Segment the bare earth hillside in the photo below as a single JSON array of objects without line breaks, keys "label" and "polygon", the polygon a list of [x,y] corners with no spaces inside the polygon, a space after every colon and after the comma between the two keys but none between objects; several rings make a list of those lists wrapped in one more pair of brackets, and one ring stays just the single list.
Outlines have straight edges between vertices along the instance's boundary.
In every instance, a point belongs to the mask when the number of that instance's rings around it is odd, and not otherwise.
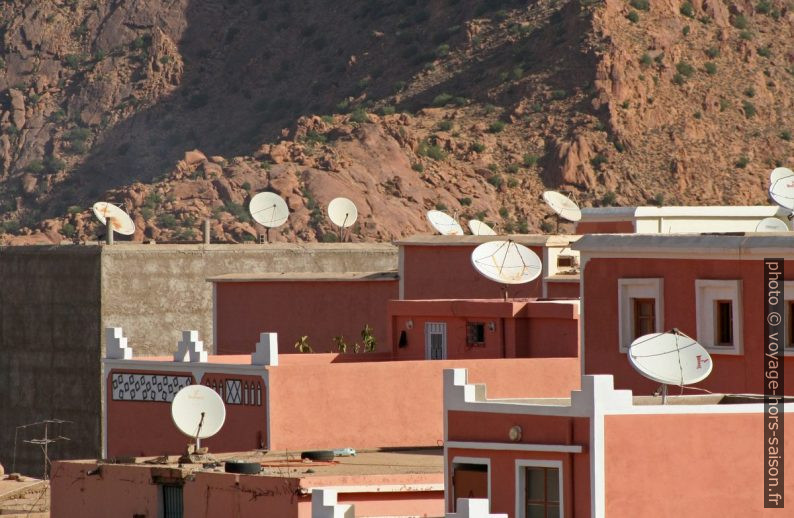
[{"label": "bare earth hillside", "polygon": [[285,197],[293,215],[272,240],[332,240],[336,238],[324,213],[325,204],[337,195],[352,198],[361,210],[352,240],[386,240],[428,230],[423,211],[439,207],[464,218],[479,217],[513,233],[551,229],[539,194],[546,189],[569,189],[583,205],[626,204],[764,204],[767,172],[777,165],[794,165],[794,46],[794,1],[693,0],[390,1],[126,0],[111,2],[81,0],[10,0],[0,3],[0,242],[15,244],[92,238],[101,232],[88,209],[98,199],[119,203],[133,216],[139,229],[134,239],[197,240],[202,220],[211,218],[215,240],[250,241],[260,232],[247,215],[247,203],[255,192],[270,189]]}]

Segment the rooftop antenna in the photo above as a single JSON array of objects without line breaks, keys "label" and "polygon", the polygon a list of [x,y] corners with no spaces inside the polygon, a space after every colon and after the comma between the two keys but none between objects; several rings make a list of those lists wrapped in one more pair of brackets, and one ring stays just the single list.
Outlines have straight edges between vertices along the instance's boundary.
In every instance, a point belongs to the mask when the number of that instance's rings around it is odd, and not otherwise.
[{"label": "rooftop antenna", "polygon": [[[344,229],[351,226],[356,222],[358,214],[357,208],[354,202],[344,197],[337,197],[330,201],[327,210],[329,219],[339,228],[339,238],[340,242],[344,241],[345,236]],[[349,238],[349,230],[347,235]]]},{"label": "rooftop antenna", "polygon": [[539,257],[530,249],[511,240],[488,241],[476,247],[471,254],[471,260],[474,267],[479,273],[488,279],[502,284],[505,301],[508,297],[508,285],[529,283],[538,277],[542,270],[542,263]]},{"label": "rooftop antenna", "polygon": [[175,395],[171,404],[171,413],[174,424],[183,434],[194,439],[195,443],[192,456],[188,445],[188,460],[192,462],[201,455],[200,440],[217,434],[225,422],[226,413],[225,406],[221,397],[216,391],[207,386],[195,384],[184,387]]},{"label": "rooftop antenna", "polygon": [[[95,216],[102,224],[106,226],[108,234],[107,237],[109,243],[113,243],[113,238],[112,234],[114,231],[123,235],[131,235],[135,233],[136,228],[134,223],[128,214],[123,210],[117,206],[108,202],[97,202],[91,207]],[[110,225],[108,225],[108,219],[110,219]]]},{"label": "rooftop antenna", "polygon": [[473,235],[497,235],[495,231],[490,226],[483,222],[475,219],[468,220],[468,225]]},{"label": "rooftop antenna", "polygon": [[556,213],[556,231],[559,235],[560,218],[573,222],[577,222],[581,220],[581,211],[578,205],[567,196],[555,191],[545,191],[542,196],[547,205]]},{"label": "rooftop antenna", "polygon": [[285,201],[278,195],[272,192],[261,192],[253,196],[249,204],[249,211],[254,220],[266,228],[266,242],[269,242],[269,233],[271,228],[275,228],[284,224],[287,220],[289,216],[289,210]]},{"label": "rooftop antenna", "polygon": [[57,431],[60,432],[61,425],[65,423],[70,423],[72,422],[58,419],[49,419],[15,427],[14,448],[12,467],[12,472],[16,472],[16,447],[19,430],[29,428],[35,426],[44,426],[44,437],[36,439],[23,440],[22,442],[39,446],[43,455],[43,479],[48,479],[48,468],[51,463],[49,456],[49,445],[61,441],[70,441],[68,437],[63,436],[59,433],[53,436],[49,434],[51,425],[58,425]]},{"label": "rooftop antenna", "polygon": [[708,377],[712,370],[712,362],[709,354],[703,346],[674,327],[669,332],[646,334],[633,341],[628,350],[628,358],[631,365],[641,374],[645,377],[661,384],[662,404],[666,403],[668,385],[675,385],[682,388],[686,385],[697,383]]},{"label": "rooftop antenna", "polygon": [[754,232],[787,232],[790,230],[787,223],[780,219],[775,217],[768,217],[761,220],[756,227]]},{"label": "rooftop antenna", "polygon": [[778,167],[771,172],[770,177],[769,195],[772,200],[781,207],[789,211],[787,218],[790,222],[794,217],[794,172],[787,168],[783,167]]},{"label": "rooftop antenna", "polygon": [[456,219],[441,211],[437,210],[431,210],[427,212],[427,218],[433,228],[442,235],[464,235],[464,231]]}]

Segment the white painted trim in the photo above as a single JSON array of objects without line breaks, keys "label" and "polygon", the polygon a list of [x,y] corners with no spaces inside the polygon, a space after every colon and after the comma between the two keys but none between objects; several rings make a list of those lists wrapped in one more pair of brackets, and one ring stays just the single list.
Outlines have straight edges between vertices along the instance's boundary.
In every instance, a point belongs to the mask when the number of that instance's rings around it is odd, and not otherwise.
[{"label": "white painted trim", "polygon": [[548,467],[557,468],[559,471],[558,483],[559,481],[560,513],[560,517],[565,517],[564,503],[565,499],[564,488],[564,473],[562,460],[537,460],[517,459],[515,462],[515,506],[516,512],[515,516],[518,518],[526,518],[525,509],[523,503],[525,500],[525,472],[523,468],[530,467]]},{"label": "white painted trim", "polygon": [[635,298],[653,298],[655,302],[655,320],[656,332],[664,332],[664,301],[663,278],[619,278],[618,283],[618,315],[619,337],[619,353],[626,353],[633,340],[633,305],[630,301]]},{"label": "white painted trim", "polygon": [[140,370],[163,371],[205,372],[237,374],[248,375],[262,375],[264,366],[245,364],[230,364],[195,362],[181,362],[132,359],[134,360],[123,360],[103,359],[103,364],[109,369]]},{"label": "white painted trim", "polygon": [[[490,513],[490,505],[492,493],[491,486],[491,477],[492,473],[491,466],[491,459],[487,457],[473,457],[457,456],[452,459],[452,470],[454,474],[454,466],[457,464],[471,464],[486,465],[487,469],[487,490],[488,510]],[[446,479],[447,485],[450,489],[449,494],[454,493],[454,486],[451,479]],[[445,454],[445,460],[448,458]],[[458,511],[455,508],[453,512]]]},{"label": "white painted trim", "polygon": [[[727,280],[695,279],[697,341],[711,354],[732,355],[743,355],[743,323],[742,280]],[[720,346],[714,345],[714,326],[715,322],[714,307],[714,301],[723,299],[732,301],[733,346]]]},{"label": "white painted trim", "polygon": [[316,490],[321,489],[332,490],[338,493],[388,493],[411,492],[433,492],[444,491],[445,487],[443,483],[422,483],[418,484],[376,484],[370,485],[328,486],[301,488],[300,494],[305,495],[311,494]]},{"label": "white painted trim", "polygon": [[576,453],[581,453],[584,448],[580,445],[537,444],[515,443],[484,442],[450,441],[445,445],[449,448],[503,451],[520,451],[543,452]]},{"label": "white painted trim", "polygon": [[405,300],[405,246],[399,246],[398,249],[398,300]]}]

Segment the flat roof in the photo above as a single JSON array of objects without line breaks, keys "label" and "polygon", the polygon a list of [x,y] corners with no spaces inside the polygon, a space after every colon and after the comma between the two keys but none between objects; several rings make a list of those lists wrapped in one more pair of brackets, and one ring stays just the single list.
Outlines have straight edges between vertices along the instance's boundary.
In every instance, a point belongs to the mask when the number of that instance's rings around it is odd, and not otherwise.
[{"label": "flat roof", "polygon": [[481,236],[470,235],[454,236],[432,235],[414,235],[400,240],[394,241],[394,245],[403,246],[475,246],[486,242],[498,240],[505,240],[509,239],[526,246],[567,246],[579,239],[580,235],[550,234],[509,234],[511,235]]},{"label": "flat roof", "polygon": [[[336,456],[332,462],[323,462],[301,461],[301,451],[289,452],[262,451],[258,450],[245,452],[223,453],[210,453],[207,460],[194,464],[179,464],[179,456],[126,458],[122,457],[106,461],[86,460],[62,461],[90,464],[100,463],[132,466],[144,468],[169,468],[182,470],[182,477],[198,471],[217,473],[225,473],[223,463],[229,460],[237,460],[245,462],[259,462],[263,468],[260,474],[254,476],[307,479],[318,477],[356,477],[418,475],[437,475],[443,478],[444,464],[442,447],[412,448],[369,450],[358,450],[355,456]],[[217,461],[221,466],[205,467],[212,460]],[[233,472],[229,476],[236,476]]]},{"label": "flat roof", "polygon": [[618,255],[625,255],[655,253],[670,253],[691,255],[698,253],[735,256],[748,255],[753,252],[771,252],[787,255],[794,253],[794,233],[788,232],[771,233],[738,232],[732,233],[666,234],[586,234],[571,247],[581,252],[605,252]]},{"label": "flat roof", "polygon": [[366,272],[277,272],[255,273],[233,273],[210,277],[205,280],[209,282],[308,282],[314,281],[337,282],[362,282],[395,281],[399,279],[398,271],[394,270]]},{"label": "flat roof", "polygon": [[598,207],[582,208],[582,221],[590,222],[607,221],[621,221],[639,218],[677,217],[717,218],[724,219],[756,217],[760,218],[786,215],[786,210],[776,206],[665,206],[661,207],[653,206],[637,206],[635,207]]}]

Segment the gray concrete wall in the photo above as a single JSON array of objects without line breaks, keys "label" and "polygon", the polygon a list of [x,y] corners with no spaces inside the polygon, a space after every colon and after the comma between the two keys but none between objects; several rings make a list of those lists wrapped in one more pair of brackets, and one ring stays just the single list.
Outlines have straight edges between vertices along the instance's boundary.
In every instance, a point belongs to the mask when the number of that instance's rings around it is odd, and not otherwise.
[{"label": "gray concrete wall", "polygon": [[[71,439],[50,446],[51,459],[91,457],[98,451],[101,435],[98,417],[100,409],[100,250],[94,246],[33,246],[29,247],[0,247],[0,461],[8,470],[12,469],[15,427],[46,419],[72,420],[59,431]],[[38,447],[21,441],[43,436],[43,426],[20,431],[17,443],[16,470],[36,476],[42,475],[42,452]]]},{"label": "gray concrete wall", "polygon": [[397,249],[390,244],[364,243],[327,244],[310,244],[226,245],[148,245],[118,244],[102,248],[102,327],[122,327],[136,355],[168,355],[174,352],[182,330],[197,329],[208,351],[214,351],[212,323],[212,286],[206,279],[214,276],[233,273],[308,272],[361,272],[397,269]]},{"label": "gray concrete wall", "polygon": [[[389,244],[148,245],[119,243],[112,246],[81,245],[55,246],[0,247],[0,463],[11,469],[15,427],[44,419],[56,418],[74,421],[61,429],[72,440],[53,446],[50,458],[95,458],[101,455],[101,415],[102,399],[101,360],[104,355],[104,327],[122,326],[136,355],[170,355],[175,350],[181,329],[198,329],[207,348],[212,351],[212,286],[205,278],[230,273],[313,272],[343,272],[397,269],[397,249]],[[43,429],[35,428],[23,435],[17,445],[17,471],[40,477],[43,457],[38,447],[20,442],[25,438],[38,438]]]}]

